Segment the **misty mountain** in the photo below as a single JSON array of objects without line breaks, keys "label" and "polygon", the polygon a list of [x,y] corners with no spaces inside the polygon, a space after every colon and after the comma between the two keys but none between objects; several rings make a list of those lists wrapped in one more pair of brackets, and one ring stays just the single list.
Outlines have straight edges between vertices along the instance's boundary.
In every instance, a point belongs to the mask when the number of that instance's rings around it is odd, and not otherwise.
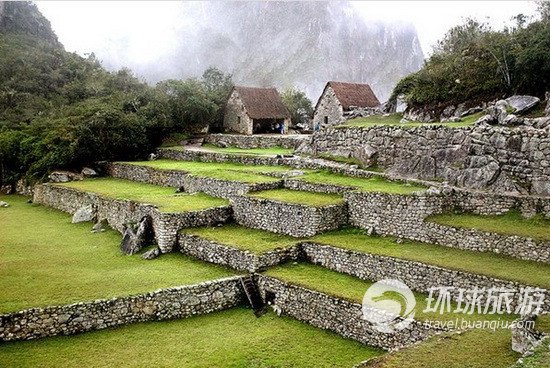
[{"label": "misty mountain", "polygon": [[24,35],[36,37],[36,38],[47,42],[53,46],[62,47],[52,29],[49,21],[41,13],[33,3],[22,1],[0,1],[0,33],[7,33]]},{"label": "misty mountain", "polygon": [[410,25],[383,23],[379,21],[367,21],[347,2],[194,2],[184,4],[181,22],[177,27],[175,49],[150,65],[137,64],[128,66],[151,82],[169,78],[179,78],[199,75],[209,66],[215,66],[227,72],[233,72],[236,83],[252,86],[275,86],[281,89],[292,85],[304,90],[313,99],[317,99],[326,81],[333,80],[369,83],[381,101],[385,101],[398,80],[402,77],[419,69],[423,62],[423,54],[414,27]]}]

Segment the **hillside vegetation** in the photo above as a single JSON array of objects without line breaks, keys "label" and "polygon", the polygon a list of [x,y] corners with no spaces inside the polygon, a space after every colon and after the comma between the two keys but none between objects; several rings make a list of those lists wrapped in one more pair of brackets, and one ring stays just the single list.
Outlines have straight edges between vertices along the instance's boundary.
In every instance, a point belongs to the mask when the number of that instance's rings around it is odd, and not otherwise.
[{"label": "hillside vegetation", "polygon": [[540,20],[528,23],[526,17],[521,14],[515,17],[516,26],[499,31],[492,30],[487,24],[470,19],[448,31],[422,69],[400,80],[393,92],[392,99],[403,94],[406,101],[413,106],[424,106],[435,107],[470,101],[479,101],[516,93],[543,96],[550,83],[550,2],[539,2]]}]

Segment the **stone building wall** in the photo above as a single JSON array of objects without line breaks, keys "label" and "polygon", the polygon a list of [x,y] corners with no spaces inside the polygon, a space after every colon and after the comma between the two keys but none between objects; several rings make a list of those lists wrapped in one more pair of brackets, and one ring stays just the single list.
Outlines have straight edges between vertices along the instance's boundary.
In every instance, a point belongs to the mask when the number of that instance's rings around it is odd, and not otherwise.
[{"label": "stone building wall", "polygon": [[[480,289],[501,288],[520,291],[524,287],[536,287],[532,285],[523,285],[513,281],[503,280],[481,275],[454,270],[402,259],[359,252],[340,248],[328,245],[305,242],[301,244],[303,253],[308,261],[338,272],[352,275],[364,280],[375,281],[381,280],[386,278],[397,279],[404,283],[412,290],[423,293],[428,293],[431,287],[448,286],[472,290],[476,288]],[[546,295],[542,309],[546,312],[550,311],[550,292],[545,289],[541,289]],[[451,294],[454,300],[458,300],[458,293],[455,289]]]},{"label": "stone building wall", "polygon": [[537,129],[530,127],[507,128],[503,127],[481,126],[466,128],[450,128],[438,125],[406,128],[396,126],[384,126],[365,128],[332,128],[317,132],[312,136],[311,147],[303,146],[302,150],[315,153],[330,153],[342,155],[343,152],[352,155],[368,146],[377,153],[377,163],[389,172],[398,175],[430,180],[434,179],[447,181],[452,185],[474,189],[484,189],[499,193],[506,192],[550,196],[550,135],[548,129]]},{"label": "stone building wall", "polygon": [[509,236],[472,229],[460,229],[425,221],[428,216],[455,210],[475,213],[485,215],[495,215],[502,214],[514,208],[520,208],[530,214],[542,209],[547,217],[550,213],[549,201],[545,199],[524,197],[513,197],[494,195],[484,195],[477,193],[460,192],[447,195],[428,195],[424,194],[414,195],[400,195],[380,193],[354,192],[346,192],[344,196],[349,208],[349,220],[351,225],[372,231],[378,234],[391,235],[418,241],[469,250],[493,252],[500,253],[523,259],[546,262],[550,262],[550,243],[517,236]]},{"label": "stone building wall", "polygon": [[81,207],[91,205],[98,220],[106,219],[110,226],[123,234],[128,223],[137,223],[145,216],[151,216],[156,242],[163,253],[170,252],[177,243],[178,231],[186,227],[210,226],[220,223],[225,223],[231,219],[232,213],[230,206],[222,206],[199,211],[175,213],[161,213],[152,205],[125,200],[119,200],[103,197],[96,194],[52,184],[43,184],[35,186],[33,202],[44,205],[73,214]]},{"label": "stone building wall", "polygon": [[173,170],[163,170],[149,167],[123,163],[112,163],[108,165],[108,174],[113,177],[125,179],[157,185],[179,188],[185,192],[191,193],[202,192],[215,197],[219,197],[227,199],[237,195],[243,195],[249,192],[262,190],[273,189],[282,186],[282,182],[278,181],[263,183],[246,183],[206,177],[195,176],[183,171]]},{"label": "stone building wall", "polygon": [[230,308],[241,304],[244,300],[238,276],[192,285],[163,289],[145,294],[64,305],[28,309],[18,312],[0,315],[0,341],[27,340],[49,336],[77,334],[88,331],[104,329],[137,322],[153,321],[184,318]]},{"label": "stone building wall", "polygon": [[336,229],[347,223],[347,209],[345,203],[319,207],[314,207],[300,204],[288,203],[265,199],[242,196],[231,199],[235,219],[237,223],[244,226],[289,235],[295,237],[308,237],[324,231]]},{"label": "stone building wall", "polygon": [[246,250],[232,247],[221,244],[193,235],[181,233],[179,237],[179,249],[183,253],[205,261],[231,267],[241,271],[256,272],[266,268],[284,263],[291,260],[296,260],[299,258],[300,248],[298,245],[283,249],[277,249],[259,254]]},{"label": "stone building wall", "polygon": [[275,278],[263,275],[258,275],[258,284],[261,294],[265,297],[269,294],[273,296],[272,304],[284,314],[317,327],[333,331],[344,337],[353,339],[362,343],[388,350],[401,348],[425,339],[441,331],[425,327],[422,323],[414,321],[404,329],[391,334],[380,332],[374,328],[372,324],[363,318],[362,308],[360,304],[350,302],[315,291],[289,284]]},{"label": "stone building wall", "polygon": [[[331,86],[327,86],[319,100],[314,113],[313,124],[313,130],[319,130],[316,128],[325,129],[329,127],[340,124],[344,122],[344,113],[343,108],[336,96]],[[325,117],[329,118],[327,123]]]},{"label": "stone building wall", "polygon": [[291,149],[297,148],[301,143],[310,139],[310,135],[248,135],[226,134],[210,134],[205,137],[204,142],[220,146],[221,142],[230,146],[244,149],[259,148],[266,148],[281,147]]},{"label": "stone building wall", "polygon": [[227,102],[224,115],[224,121],[223,123],[224,131],[250,135],[253,134],[253,128],[252,119],[250,119],[246,111],[244,104],[236,90],[233,91]]}]

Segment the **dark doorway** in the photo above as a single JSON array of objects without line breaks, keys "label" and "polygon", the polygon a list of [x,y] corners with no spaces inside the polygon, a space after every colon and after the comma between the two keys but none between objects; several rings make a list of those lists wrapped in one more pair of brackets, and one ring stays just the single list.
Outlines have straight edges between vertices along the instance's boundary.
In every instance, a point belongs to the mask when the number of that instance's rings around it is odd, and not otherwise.
[{"label": "dark doorway", "polygon": [[281,124],[284,124],[284,119],[253,119],[253,134],[281,134]]}]

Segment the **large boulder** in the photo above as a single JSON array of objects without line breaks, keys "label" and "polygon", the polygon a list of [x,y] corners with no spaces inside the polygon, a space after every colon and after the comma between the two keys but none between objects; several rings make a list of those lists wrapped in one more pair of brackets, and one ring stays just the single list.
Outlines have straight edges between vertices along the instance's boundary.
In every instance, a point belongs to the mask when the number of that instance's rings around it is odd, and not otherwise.
[{"label": "large boulder", "polygon": [[151,260],[157,258],[161,253],[160,249],[157,247],[154,248],[147,251],[142,254],[142,258],[146,260]]},{"label": "large boulder", "polygon": [[80,174],[72,172],[66,171],[53,171],[48,177],[52,183],[63,183],[71,181],[80,180],[82,180],[82,176]]},{"label": "large boulder", "polygon": [[125,254],[131,255],[138,252],[151,241],[153,237],[152,220],[149,216],[144,216],[137,225],[135,232],[133,226],[127,225],[123,235],[123,238],[121,244],[121,251]]},{"label": "large boulder", "polygon": [[524,95],[515,95],[510,97],[505,100],[513,109],[513,112],[519,114],[526,112],[530,109],[537,105],[540,101],[540,99],[536,97],[532,96]]},{"label": "large boulder", "polygon": [[87,205],[78,209],[75,213],[72,218],[72,223],[76,223],[93,221],[95,217],[95,213],[94,209],[92,205]]},{"label": "large boulder", "polygon": [[378,155],[378,151],[371,146],[367,144],[359,148],[352,153],[352,157],[353,157],[360,161],[362,165],[368,167],[376,164]]},{"label": "large boulder", "polygon": [[98,173],[93,169],[88,167],[84,167],[81,172],[82,177],[89,178],[98,176]]}]

